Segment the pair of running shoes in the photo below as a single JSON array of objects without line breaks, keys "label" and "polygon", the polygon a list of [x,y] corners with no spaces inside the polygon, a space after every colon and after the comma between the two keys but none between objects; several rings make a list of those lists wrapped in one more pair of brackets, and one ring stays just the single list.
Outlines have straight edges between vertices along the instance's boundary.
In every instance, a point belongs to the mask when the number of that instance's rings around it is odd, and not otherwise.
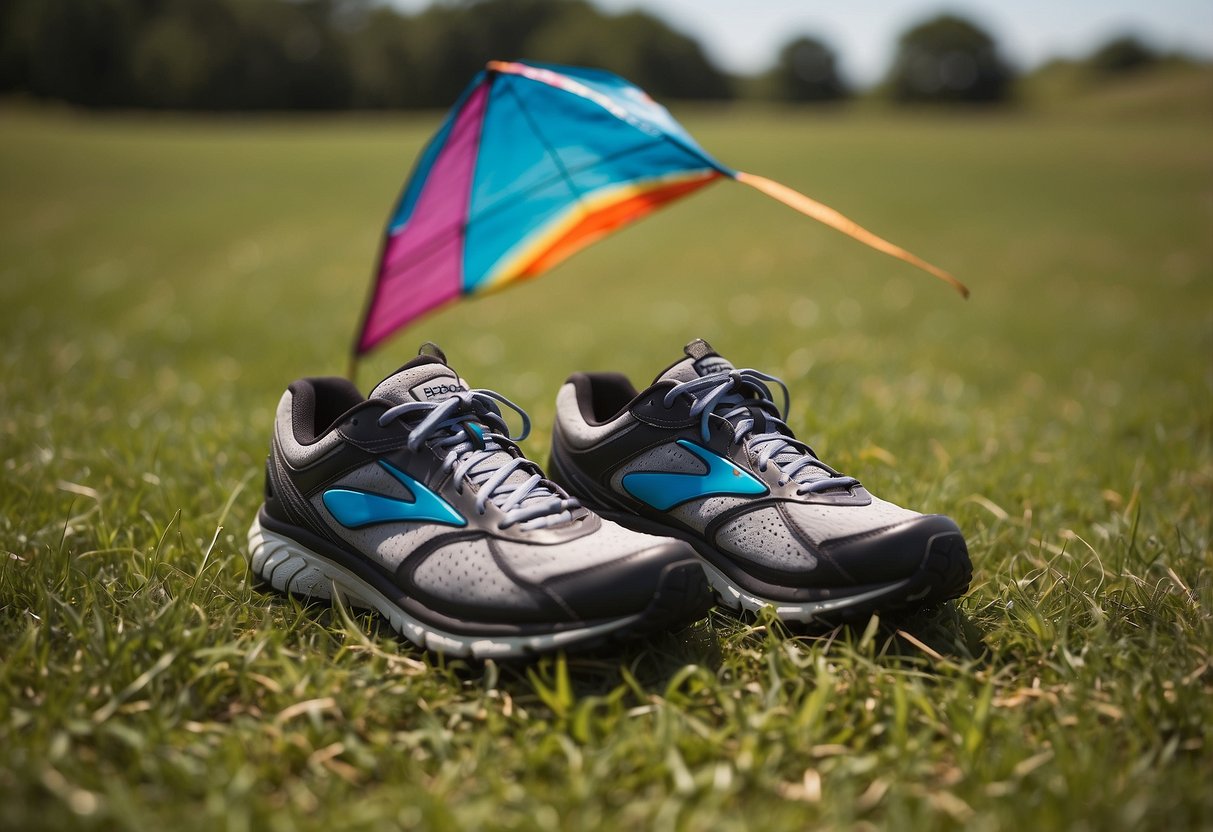
[{"label": "pair of running shoes", "polygon": [[[417,645],[447,655],[506,658],[595,644],[619,636],[673,630],[705,616],[716,602],[741,613],[770,606],[784,621],[834,623],[937,604],[967,592],[972,569],[964,537],[952,519],[910,511],[874,497],[855,479],[826,466],[786,423],[788,390],[777,378],[754,369],[739,369],[698,339],[642,392],[619,373],[574,373],[559,390],[548,476],[517,447],[530,430],[527,414],[498,393],[469,387],[432,343],[373,389],[368,399],[344,378],[304,378],[289,385],[278,406],[267,464],[264,502],[248,533],[251,571],[276,590],[316,600],[341,595],[349,605],[377,610],[394,629]],[[516,411],[523,429],[512,437],[504,410]]]}]

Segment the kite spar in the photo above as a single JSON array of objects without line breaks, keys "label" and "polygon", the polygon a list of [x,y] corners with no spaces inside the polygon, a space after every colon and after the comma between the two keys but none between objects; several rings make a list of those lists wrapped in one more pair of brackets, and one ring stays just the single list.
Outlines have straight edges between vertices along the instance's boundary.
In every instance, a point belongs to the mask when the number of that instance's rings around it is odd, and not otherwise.
[{"label": "kite spar", "polygon": [[637,87],[607,71],[575,67],[494,61],[472,81],[422,154],[389,221],[376,276],[354,348],[355,360],[415,318],[464,295],[482,293],[540,274],[577,251],[626,224],[723,177],[737,180],[871,247],[909,263],[949,283],[967,298],[969,290],[950,274],[874,234],[825,205],[772,180],[728,168],[706,153],[668,111]]}]

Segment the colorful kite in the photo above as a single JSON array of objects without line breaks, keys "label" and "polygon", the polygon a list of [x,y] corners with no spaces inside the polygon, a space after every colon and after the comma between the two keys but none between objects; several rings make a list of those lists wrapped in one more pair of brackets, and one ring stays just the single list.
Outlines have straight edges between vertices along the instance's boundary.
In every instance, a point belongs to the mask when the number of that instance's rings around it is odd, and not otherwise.
[{"label": "colorful kite", "polygon": [[484,292],[540,274],[572,254],[622,226],[725,176],[740,181],[878,250],[908,262],[950,283],[967,297],[968,290],[951,275],[871,233],[831,209],[777,182],[728,168],[708,155],[670,114],[643,91],[619,77],[602,70],[515,62],[493,62],[471,82],[423,153],[388,224],[375,284],[354,349],[361,356],[411,320],[463,295]]}]

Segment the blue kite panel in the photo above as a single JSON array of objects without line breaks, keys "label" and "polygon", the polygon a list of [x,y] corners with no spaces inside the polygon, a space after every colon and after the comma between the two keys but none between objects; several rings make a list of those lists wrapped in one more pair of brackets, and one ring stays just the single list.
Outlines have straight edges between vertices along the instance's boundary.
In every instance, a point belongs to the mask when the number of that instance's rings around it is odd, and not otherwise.
[{"label": "blue kite panel", "polygon": [[587,98],[518,76],[502,75],[495,77],[483,125],[464,249],[464,287],[470,290],[481,284],[502,256],[522,240],[571,207],[579,197],[607,186],[643,181],[685,171],[716,166],[707,156],[661,134],[654,135],[618,118]]},{"label": "blue kite panel", "polygon": [[623,109],[635,126],[653,135],[667,136],[702,158],[706,167],[711,167],[726,175],[733,175],[733,170],[717,161],[704,151],[683,126],[672,117],[668,110],[642,90],[616,74],[600,69],[533,62],[523,62],[529,65],[549,70],[576,80],[595,92],[608,97],[615,104]]}]

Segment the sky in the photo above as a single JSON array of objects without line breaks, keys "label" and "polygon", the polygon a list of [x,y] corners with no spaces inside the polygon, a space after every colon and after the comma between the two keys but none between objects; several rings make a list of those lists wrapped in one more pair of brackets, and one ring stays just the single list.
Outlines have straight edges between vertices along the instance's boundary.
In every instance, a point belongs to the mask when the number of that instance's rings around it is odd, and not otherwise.
[{"label": "sky", "polygon": [[[949,4],[920,0],[715,0],[591,0],[596,5],[612,14],[639,8],[652,13],[700,41],[719,67],[737,74],[752,74],[768,69],[782,44],[804,33],[825,40],[839,55],[841,70],[850,82],[868,86],[881,78],[889,66],[897,36],[909,26],[944,11],[957,12],[977,22],[994,35],[1005,57],[1020,69],[1028,69],[1052,57],[1080,57],[1115,35],[1131,32],[1162,50],[1178,50],[1213,58],[1213,0],[958,0]],[[393,0],[397,6],[412,10],[428,5],[427,0]]]}]

